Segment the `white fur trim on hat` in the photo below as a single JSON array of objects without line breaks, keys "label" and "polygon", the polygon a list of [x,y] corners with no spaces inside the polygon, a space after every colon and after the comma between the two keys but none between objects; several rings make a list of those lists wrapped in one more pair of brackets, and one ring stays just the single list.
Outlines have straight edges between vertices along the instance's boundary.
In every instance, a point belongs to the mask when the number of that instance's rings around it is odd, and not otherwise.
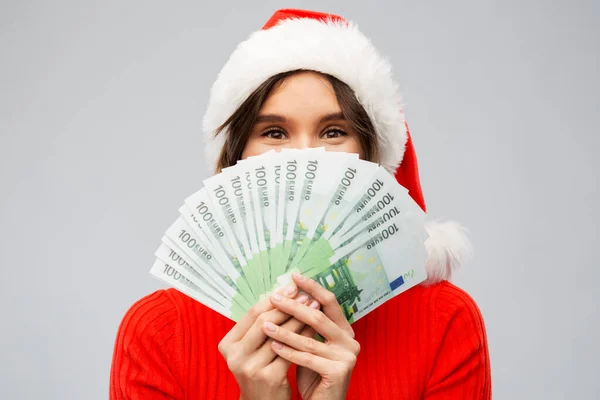
[{"label": "white fur trim on hat", "polygon": [[391,66],[377,51],[367,38],[360,32],[355,24],[329,20],[325,22],[308,18],[285,19],[272,28],[255,32],[237,47],[221,71],[212,87],[203,125],[206,158],[210,168],[214,168],[225,141],[225,132],[214,138],[215,130],[226,121],[252,92],[270,77],[279,73],[300,69],[312,70],[332,75],[347,84],[352,89],[374,124],[379,140],[380,164],[393,174],[403,157],[407,135],[400,95],[391,73]]},{"label": "white fur trim on hat", "polygon": [[426,264],[427,279],[425,283],[430,284],[436,283],[445,280],[450,280],[454,272],[472,256],[472,246],[466,235],[466,229],[457,223],[452,221],[446,222],[430,222],[426,224],[426,230],[430,236],[425,243],[428,254],[428,258]]}]

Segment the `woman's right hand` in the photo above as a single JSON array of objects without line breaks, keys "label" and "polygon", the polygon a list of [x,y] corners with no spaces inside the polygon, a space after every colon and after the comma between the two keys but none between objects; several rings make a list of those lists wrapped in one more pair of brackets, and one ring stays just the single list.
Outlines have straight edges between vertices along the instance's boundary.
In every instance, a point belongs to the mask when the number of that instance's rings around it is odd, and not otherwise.
[{"label": "woman's right hand", "polygon": [[[241,399],[247,400],[262,399],[290,399],[291,391],[287,378],[290,362],[278,356],[272,349],[271,344],[272,340],[264,334],[263,328],[266,321],[298,333],[303,329],[305,324],[274,308],[268,297],[251,308],[248,312],[228,333],[219,344],[218,349],[226,360],[229,368],[234,375],[241,391]],[[320,303],[311,300],[307,294],[300,294],[296,299],[299,303],[306,304],[314,308],[320,308]],[[293,298],[298,294],[298,288],[292,284],[279,292],[283,296]]]}]

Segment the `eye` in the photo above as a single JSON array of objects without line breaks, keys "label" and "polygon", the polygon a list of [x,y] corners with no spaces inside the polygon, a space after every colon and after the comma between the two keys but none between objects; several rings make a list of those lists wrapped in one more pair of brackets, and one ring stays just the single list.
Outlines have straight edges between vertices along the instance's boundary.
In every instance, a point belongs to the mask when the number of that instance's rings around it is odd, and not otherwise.
[{"label": "eye", "polygon": [[279,129],[269,129],[261,134],[261,137],[266,137],[272,139],[279,140],[284,139],[286,138],[286,134],[283,130]]},{"label": "eye", "polygon": [[338,128],[332,128],[322,133],[322,138],[329,139],[333,139],[342,137],[344,136],[348,136],[346,132]]}]

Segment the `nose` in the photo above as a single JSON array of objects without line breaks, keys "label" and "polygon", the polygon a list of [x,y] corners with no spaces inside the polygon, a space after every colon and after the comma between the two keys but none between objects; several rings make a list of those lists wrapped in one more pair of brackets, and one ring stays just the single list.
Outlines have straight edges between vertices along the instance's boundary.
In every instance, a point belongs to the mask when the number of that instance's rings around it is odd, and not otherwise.
[{"label": "nose", "polygon": [[292,136],[292,147],[301,149],[302,148],[309,148],[318,147],[319,143],[318,139],[314,133],[307,130],[303,130],[299,132]]}]

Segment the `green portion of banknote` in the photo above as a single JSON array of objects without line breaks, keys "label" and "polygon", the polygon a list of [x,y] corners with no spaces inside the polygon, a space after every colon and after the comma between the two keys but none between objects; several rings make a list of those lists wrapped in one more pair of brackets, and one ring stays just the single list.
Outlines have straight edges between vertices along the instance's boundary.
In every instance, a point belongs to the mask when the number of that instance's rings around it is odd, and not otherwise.
[{"label": "green portion of banknote", "polygon": [[256,302],[256,298],[252,292],[245,278],[234,265],[232,258],[228,257],[222,247],[216,246],[212,243],[204,233],[203,229],[195,230],[188,224],[182,215],[167,231],[165,235],[171,240],[176,243],[178,247],[198,265],[205,265],[207,269],[210,269],[217,272],[233,283],[235,290],[246,300],[245,302],[250,306]]},{"label": "green portion of banknote", "polygon": [[334,293],[348,321],[353,322],[401,292],[425,279],[424,214],[392,175],[376,164],[360,160],[356,154],[330,153],[320,149],[284,150],[245,159],[204,181],[205,187],[187,198],[180,210],[181,216],[166,233],[161,246],[156,253],[157,263],[150,271],[153,275],[235,321],[242,317],[250,307],[290,280],[290,274],[296,271],[312,278]]},{"label": "green portion of banknote", "polygon": [[[331,248],[329,242],[324,239],[319,252],[308,252],[299,268],[289,271],[302,273],[310,277],[335,294],[336,298],[349,322],[353,323],[391,298],[426,279],[424,266],[427,255],[423,244],[427,237],[425,231],[415,234],[415,229],[423,216],[415,216],[413,221],[405,223],[398,217],[379,226],[374,230],[375,234],[369,237],[359,235],[353,245],[351,240],[335,250]],[[289,277],[280,277],[279,284],[283,285],[289,282]]]}]

